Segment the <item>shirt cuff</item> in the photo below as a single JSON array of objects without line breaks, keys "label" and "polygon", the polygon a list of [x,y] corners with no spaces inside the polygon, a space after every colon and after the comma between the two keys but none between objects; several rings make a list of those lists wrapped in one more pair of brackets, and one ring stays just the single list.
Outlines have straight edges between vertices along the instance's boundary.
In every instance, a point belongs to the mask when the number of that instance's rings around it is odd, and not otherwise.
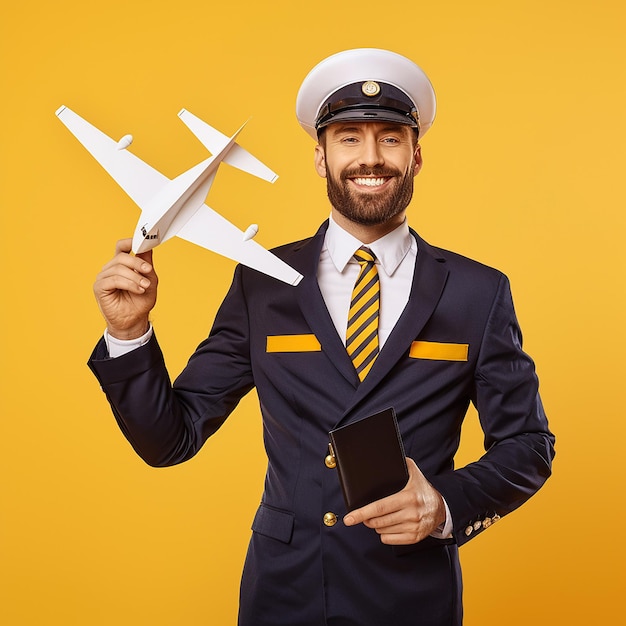
[{"label": "shirt cuff", "polygon": [[145,334],[138,338],[129,340],[122,340],[111,336],[105,328],[104,338],[110,358],[116,358],[122,356],[146,344],[151,338],[153,334],[153,328],[150,322],[148,331]]}]

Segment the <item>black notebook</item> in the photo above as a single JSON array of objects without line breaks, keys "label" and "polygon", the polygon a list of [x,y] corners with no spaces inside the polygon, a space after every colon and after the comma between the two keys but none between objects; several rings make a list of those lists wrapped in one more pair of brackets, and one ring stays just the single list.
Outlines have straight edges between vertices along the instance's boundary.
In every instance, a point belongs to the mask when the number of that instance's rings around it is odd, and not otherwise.
[{"label": "black notebook", "polygon": [[394,409],[390,408],[332,431],[329,434],[336,461],[338,474],[347,510],[350,511],[397,492],[404,488],[408,480],[408,473],[403,443],[399,431]]}]

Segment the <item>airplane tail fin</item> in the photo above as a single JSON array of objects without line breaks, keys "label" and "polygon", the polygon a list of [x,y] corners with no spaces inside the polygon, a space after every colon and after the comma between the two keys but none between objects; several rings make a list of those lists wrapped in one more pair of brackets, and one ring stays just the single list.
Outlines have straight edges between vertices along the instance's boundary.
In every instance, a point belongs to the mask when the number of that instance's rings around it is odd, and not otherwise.
[{"label": "airplane tail fin", "polygon": [[[185,109],[183,109],[177,114],[180,118],[201,142],[212,154],[216,154],[223,149],[225,145],[230,139],[208,124]],[[272,183],[277,180],[278,175],[242,147],[235,143],[225,156],[223,161],[239,169]],[[233,139],[242,129],[245,124],[234,134]]]}]

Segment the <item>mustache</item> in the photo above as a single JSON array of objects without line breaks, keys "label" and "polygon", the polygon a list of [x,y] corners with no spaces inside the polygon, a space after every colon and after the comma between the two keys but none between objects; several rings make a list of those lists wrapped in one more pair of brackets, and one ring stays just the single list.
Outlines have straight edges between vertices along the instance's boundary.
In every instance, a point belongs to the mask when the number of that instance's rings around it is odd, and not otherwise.
[{"label": "mustache", "polygon": [[343,181],[350,178],[365,177],[369,176],[378,177],[401,177],[401,172],[395,168],[384,166],[375,166],[373,167],[364,167],[348,169],[341,172],[340,179]]}]

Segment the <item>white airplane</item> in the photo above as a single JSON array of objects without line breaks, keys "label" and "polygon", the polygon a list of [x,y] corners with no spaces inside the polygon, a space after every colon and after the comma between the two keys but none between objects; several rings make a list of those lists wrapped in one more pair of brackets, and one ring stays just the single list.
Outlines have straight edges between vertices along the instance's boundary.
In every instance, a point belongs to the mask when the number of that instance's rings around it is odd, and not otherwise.
[{"label": "white airplane", "polygon": [[132,135],[125,135],[117,143],[64,105],[55,112],[64,124],[142,210],[133,238],[133,253],[145,252],[175,235],[294,286],[300,282],[302,275],[252,239],[259,229],[254,223],[243,232],[204,203],[221,161],[273,183],[279,176],[235,142],[245,123],[230,139],[183,108],[178,114],[181,119],[210,152],[212,156],[171,180],[126,150],[133,140]]}]

